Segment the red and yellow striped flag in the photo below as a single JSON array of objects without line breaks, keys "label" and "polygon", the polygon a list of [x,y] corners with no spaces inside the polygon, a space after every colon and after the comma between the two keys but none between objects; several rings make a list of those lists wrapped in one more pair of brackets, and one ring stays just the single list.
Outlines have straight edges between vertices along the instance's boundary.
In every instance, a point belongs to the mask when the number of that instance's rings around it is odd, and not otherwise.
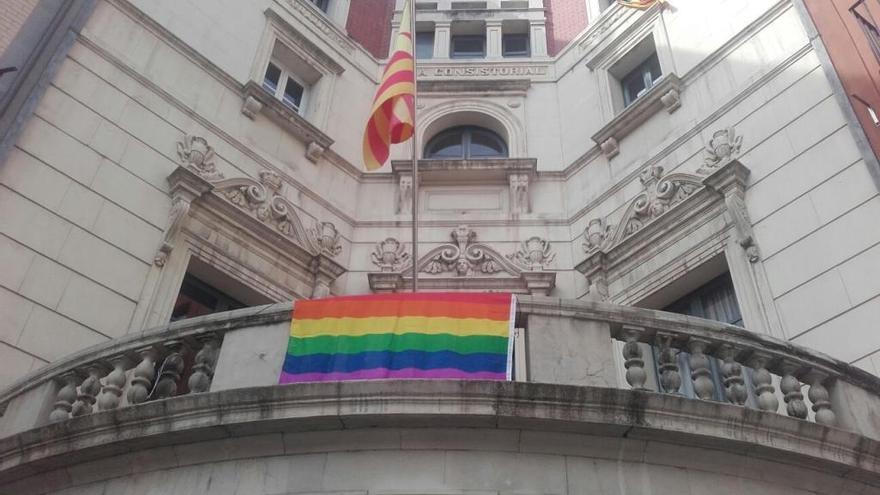
[{"label": "red and yellow striped flag", "polygon": [[400,29],[396,39],[393,52],[389,60],[375,96],[371,114],[366,126],[363,143],[364,162],[368,171],[380,168],[389,157],[390,144],[403,142],[412,137],[414,129],[415,113],[414,103],[415,81],[413,51],[413,40],[410,22],[410,0],[404,6]]},{"label": "red and yellow striped flag", "polygon": [[652,7],[657,4],[665,3],[665,0],[617,0],[617,3],[625,7],[635,8],[640,10],[644,10]]}]

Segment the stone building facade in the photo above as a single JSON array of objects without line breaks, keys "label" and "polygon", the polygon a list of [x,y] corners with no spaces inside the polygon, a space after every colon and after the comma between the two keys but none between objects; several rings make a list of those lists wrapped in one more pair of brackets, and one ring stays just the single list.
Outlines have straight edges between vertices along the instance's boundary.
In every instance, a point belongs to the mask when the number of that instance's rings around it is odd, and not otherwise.
[{"label": "stone building facade", "polygon": [[[369,479],[369,459],[391,459],[417,493],[587,493],[589,468],[611,493],[633,493],[618,474],[621,464],[664,486],[655,493],[702,493],[719,483],[737,493],[755,486],[784,493],[869,493],[878,486],[876,465],[859,464],[859,441],[874,449],[880,368],[880,171],[870,130],[843,94],[846,73],[836,71],[807,0],[671,0],[640,12],[606,0],[417,0],[419,207],[421,220],[419,257],[413,260],[410,236],[413,181],[410,142],[393,148],[391,162],[374,174],[362,170],[361,136],[392,37],[399,28],[402,0],[69,0],[13,3],[34,9],[28,18],[9,21],[20,26],[0,62],[20,69],[0,77],[0,385],[7,387],[0,397],[0,485],[14,479],[40,493],[72,486],[106,491],[108,475],[130,485],[137,472],[104,460],[70,469],[34,459],[77,452],[79,462],[126,447],[156,475],[170,468],[177,483],[224,465],[235,483],[261,472],[263,493],[396,493],[381,475]],[[497,403],[478,402],[492,387],[468,392],[437,384],[438,409],[397,400],[409,384],[390,384],[365,391],[364,408],[330,414],[303,412],[271,384],[286,313],[241,308],[315,297],[410,290],[414,266],[424,290],[508,291],[523,295],[518,380],[556,385],[498,391]],[[184,360],[174,375],[182,391],[221,393],[241,418],[210,423],[236,438],[219,440],[186,418],[188,408],[219,417],[211,394],[174,401],[152,452],[103,436],[104,420],[137,430],[157,414],[150,403],[115,417],[109,409],[141,402],[138,382],[157,385],[169,355]],[[641,389],[669,390],[680,370],[665,351],[675,346],[688,351],[695,380],[710,370],[700,359],[712,354],[716,391],[737,384],[736,359],[749,366],[750,406],[800,418],[750,417],[748,409],[642,394]],[[746,462],[737,446],[770,427],[779,434],[750,474],[722,467]],[[819,463],[826,474],[795,483],[768,460],[780,456],[806,472],[804,457]],[[318,461],[326,482],[268,485],[268,473],[308,473]],[[484,487],[453,481],[478,478],[471,461],[481,456],[501,469]],[[504,407],[527,407],[518,390],[559,405],[522,417]],[[627,383],[637,390],[610,396],[594,390],[573,404],[570,386],[617,387]],[[747,426],[731,432],[707,421],[696,434],[686,418],[718,416]],[[356,390],[313,389],[328,404],[354,404]],[[384,427],[377,433],[309,432],[349,423]],[[250,390],[278,417],[249,417]],[[449,430],[421,431],[422,415],[446,417]],[[307,416],[318,420],[294,436],[283,421]],[[94,439],[92,455],[63,443],[78,435]],[[724,446],[713,466],[698,463],[715,440]],[[197,446],[183,453],[168,432],[180,430]],[[771,382],[767,370],[785,403],[759,400]],[[684,373],[683,395],[708,398]],[[647,428],[634,444],[619,435],[634,425]],[[750,330],[667,315],[652,309],[706,318]],[[33,473],[54,473],[56,484],[34,485]],[[833,459],[816,446],[821,439],[845,454]],[[597,437],[615,453],[582,450]],[[408,419],[398,424],[382,418],[397,406]],[[569,426],[586,437],[576,447],[563,433]],[[62,432],[45,423],[78,415]],[[345,454],[348,442],[363,442],[366,454]],[[40,454],[23,454],[27,442],[47,446]],[[423,456],[406,452],[428,444],[441,446]],[[695,435],[685,448],[669,432]],[[664,465],[672,450],[688,462]],[[809,414],[799,389],[809,384]],[[633,381],[632,368],[655,370]],[[612,416],[590,416],[592,404]],[[222,348],[207,336],[224,333]]]},{"label": "stone building facade", "polygon": [[[422,255],[417,264],[429,288],[500,289],[662,308],[727,272],[746,328],[811,346],[876,373],[879,340],[871,325],[880,317],[875,211],[878,207],[875,156],[858,146],[854,124],[834,96],[833,70],[824,63],[798,2],[718,1],[711,11],[685,0],[643,12],[591,0],[456,2],[419,2],[419,143],[426,146],[445,131],[462,126],[486,130],[503,142],[489,159],[425,159],[421,184],[422,253],[480,244],[486,262],[438,263]],[[68,30],[66,41],[38,46],[30,60],[44,58],[39,70],[3,76],[7,83],[2,175],[3,329],[0,345],[6,382],[78,348],[168,322],[187,272],[244,306],[332,293],[402,290],[409,284],[405,259],[409,248],[409,145],[394,148],[392,164],[376,174],[363,172],[360,159],[362,127],[399,14],[388,2],[284,1],[248,5],[125,1],[68,2],[46,29]],[[296,109],[262,87],[270,60],[303,91]],[[621,82],[649,60],[654,64],[644,94],[625,95]]]}]

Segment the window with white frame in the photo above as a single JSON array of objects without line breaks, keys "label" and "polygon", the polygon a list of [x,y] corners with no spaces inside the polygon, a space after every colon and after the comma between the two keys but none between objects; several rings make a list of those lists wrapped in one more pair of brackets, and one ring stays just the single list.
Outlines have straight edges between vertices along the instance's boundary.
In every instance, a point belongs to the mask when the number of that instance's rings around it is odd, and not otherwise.
[{"label": "window with white frame", "polygon": [[295,76],[291,71],[283,67],[281,63],[274,60],[268,63],[262,83],[262,87],[287,106],[298,113],[302,113],[304,106],[308,85]]}]

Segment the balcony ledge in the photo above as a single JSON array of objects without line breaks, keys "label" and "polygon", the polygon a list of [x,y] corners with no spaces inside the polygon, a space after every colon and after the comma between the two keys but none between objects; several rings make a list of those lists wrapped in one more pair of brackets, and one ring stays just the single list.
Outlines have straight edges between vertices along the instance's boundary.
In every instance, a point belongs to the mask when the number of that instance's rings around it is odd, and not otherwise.
[{"label": "balcony ledge", "polygon": [[[189,395],[71,419],[66,422],[45,426],[0,440],[0,484],[6,484],[54,470],[89,461],[126,455],[137,456],[138,450],[183,443],[300,431],[355,429],[373,427],[425,427],[535,430],[626,439],[633,442],[648,441],[709,448],[823,472],[849,480],[880,486],[880,442],[850,432],[716,402],[690,400],[675,396],[641,391],[529,383],[434,381],[388,381],[309,384],[237,389],[211,393]],[[120,473],[100,473],[109,478]],[[616,456],[616,449],[604,455]]]}]

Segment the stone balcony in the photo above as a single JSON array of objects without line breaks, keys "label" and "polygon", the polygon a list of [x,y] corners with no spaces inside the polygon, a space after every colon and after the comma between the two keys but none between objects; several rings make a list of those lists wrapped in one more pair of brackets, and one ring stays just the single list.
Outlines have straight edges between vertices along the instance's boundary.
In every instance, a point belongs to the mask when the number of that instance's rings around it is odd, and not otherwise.
[{"label": "stone balcony", "polygon": [[[267,487],[270,465],[247,493],[389,493],[386,483],[424,493],[560,493],[547,476],[563,458],[566,473],[573,458],[616,463],[619,484],[642,469],[652,469],[651,483],[680,483],[679,470],[716,473],[719,478],[787,486],[797,493],[876,493],[880,488],[880,379],[820,353],[733,326],[668,313],[605,303],[519,296],[514,382],[388,381],[275,385],[286,349],[292,304],[282,303],[180,321],[85,349],[38,370],[0,393],[0,493],[47,493],[62,489],[109,490],[107,483],[146,483],[144,476],[170,483],[188,467],[223,463],[224,473],[234,472],[239,490],[247,476],[242,463],[299,462],[309,455],[345,456],[357,451],[398,464],[381,479],[369,477],[370,461],[339,467],[326,457],[321,484]],[[408,462],[444,451],[446,470],[436,486]],[[467,471],[464,452],[480,452],[469,464],[486,463],[507,473],[494,484],[491,473],[454,476],[455,466]],[[161,493],[185,493],[176,485]],[[540,480],[540,489],[525,489]],[[679,393],[691,389],[693,399]],[[669,473],[656,466],[675,467]]]}]

